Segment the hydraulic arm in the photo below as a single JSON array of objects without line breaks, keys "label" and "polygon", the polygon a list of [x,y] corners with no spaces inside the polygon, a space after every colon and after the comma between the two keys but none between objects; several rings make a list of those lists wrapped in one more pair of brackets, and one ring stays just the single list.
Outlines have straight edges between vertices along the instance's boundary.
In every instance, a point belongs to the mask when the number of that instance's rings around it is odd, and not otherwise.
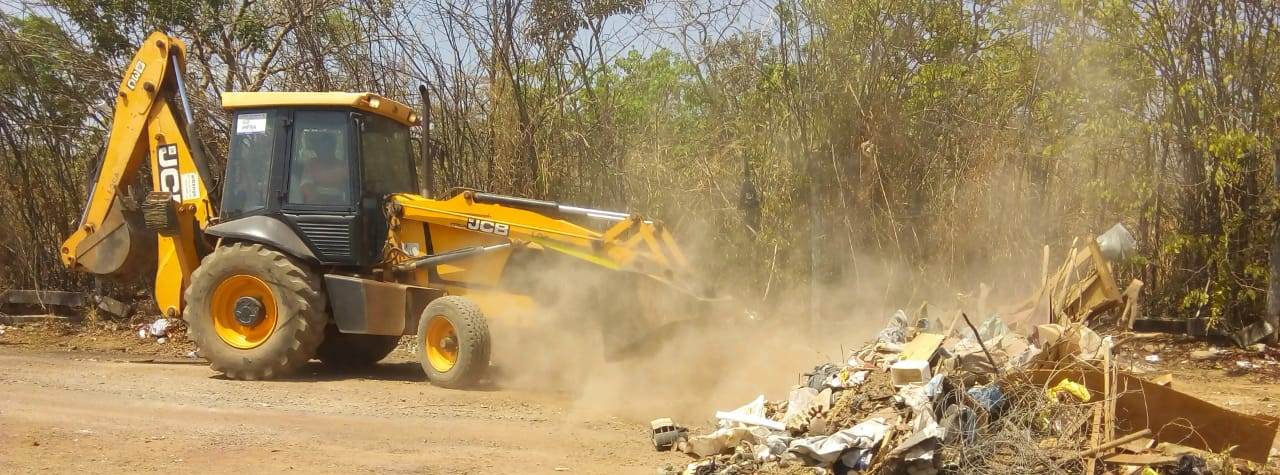
[{"label": "hydraulic arm", "polygon": [[[150,35],[129,63],[116,94],[114,115],[108,144],[92,176],[87,205],[76,229],[60,248],[63,263],[69,267],[100,275],[122,275],[148,268],[154,257],[157,268],[155,289],[158,304],[166,315],[176,316],[181,308],[181,294],[191,273],[199,262],[198,235],[215,213],[209,198],[209,176],[208,165],[193,133],[191,116],[182,75],[185,64],[185,44],[179,39],[158,32]],[[138,175],[144,163],[149,163],[152,191],[143,204],[132,190],[138,183]],[[184,116],[176,114],[174,97],[179,99]]]},{"label": "hydraulic arm", "polygon": [[[491,235],[497,240],[486,245],[447,250],[435,249],[439,254],[398,264],[398,269],[407,270],[466,257],[475,254],[506,249],[510,241],[533,244],[614,270],[633,272],[665,280],[682,280],[687,277],[688,261],[668,231],[661,225],[630,214],[562,205],[553,202],[470,191],[464,191],[443,202],[412,195],[398,195],[396,200],[403,208],[403,217],[415,221]],[[583,216],[614,223],[600,233],[559,218],[564,216]]]}]

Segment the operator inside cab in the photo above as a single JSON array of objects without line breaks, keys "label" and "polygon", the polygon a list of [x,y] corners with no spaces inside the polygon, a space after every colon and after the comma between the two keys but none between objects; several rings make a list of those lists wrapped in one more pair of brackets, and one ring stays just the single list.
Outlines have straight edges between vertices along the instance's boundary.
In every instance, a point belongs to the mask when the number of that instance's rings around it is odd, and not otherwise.
[{"label": "operator inside cab", "polygon": [[350,165],[347,159],[347,148],[340,145],[341,131],[318,129],[320,130],[304,130],[296,147],[298,155],[292,166],[290,184],[296,184],[296,188],[291,185],[291,202],[310,205],[332,206],[351,205],[351,194]]}]

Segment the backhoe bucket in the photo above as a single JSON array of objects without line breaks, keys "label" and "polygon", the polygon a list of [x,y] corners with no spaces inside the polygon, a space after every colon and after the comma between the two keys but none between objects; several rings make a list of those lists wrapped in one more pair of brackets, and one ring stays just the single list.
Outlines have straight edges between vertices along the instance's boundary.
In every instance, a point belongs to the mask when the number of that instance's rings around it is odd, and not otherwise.
[{"label": "backhoe bucket", "polygon": [[100,228],[92,231],[81,229],[66,243],[61,251],[64,264],[91,273],[101,275],[130,275],[155,266],[156,257],[156,240],[155,233],[147,231],[144,226],[141,212],[124,201],[121,196],[115,196]]}]

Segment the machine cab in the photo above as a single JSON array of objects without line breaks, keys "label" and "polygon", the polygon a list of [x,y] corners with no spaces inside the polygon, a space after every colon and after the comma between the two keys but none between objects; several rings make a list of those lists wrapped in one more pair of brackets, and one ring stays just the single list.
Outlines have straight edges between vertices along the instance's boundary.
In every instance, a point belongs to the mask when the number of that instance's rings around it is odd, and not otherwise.
[{"label": "machine cab", "polygon": [[275,235],[290,230],[295,236],[276,236],[267,240],[299,240],[310,254],[301,256],[324,265],[365,267],[378,262],[387,231],[382,209],[386,195],[394,193],[416,193],[418,189],[408,130],[419,119],[409,106],[369,93],[231,93],[222,94],[223,106],[232,112],[229,148],[218,227],[225,229],[232,222],[245,221],[240,227],[275,228]]}]

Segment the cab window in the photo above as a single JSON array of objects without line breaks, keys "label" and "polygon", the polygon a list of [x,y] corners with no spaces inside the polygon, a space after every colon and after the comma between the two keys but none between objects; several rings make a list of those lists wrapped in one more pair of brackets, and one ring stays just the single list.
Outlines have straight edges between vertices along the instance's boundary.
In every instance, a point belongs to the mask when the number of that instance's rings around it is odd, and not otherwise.
[{"label": "cab window", "polygon": [[275,117],[275,113],[261,112],[240,112],[235,115],[228,159],[224,179],[224,190],[222,198],[221,214],[226,218],[232,218],[251,213],[265,208],[269,197],[271,162],[276,136],[275,127],[271,127],[271,119]]},{"label": "cab window", "polygon": [[362,172],[366,197],[379,197],[394,193],[415,193],[415,173],[411,156],[408,127],[387,118],[369,115],[361,119],[361,146]]},{"label": "cab window", "polygon": [[295,115],[292,131],[292,142],[288,181],[287,201],[292,204],[323,206],[344,206],[352,204],[352,187],[349,151],[348,114],[344,112],[330,111],[298,111]]}]

